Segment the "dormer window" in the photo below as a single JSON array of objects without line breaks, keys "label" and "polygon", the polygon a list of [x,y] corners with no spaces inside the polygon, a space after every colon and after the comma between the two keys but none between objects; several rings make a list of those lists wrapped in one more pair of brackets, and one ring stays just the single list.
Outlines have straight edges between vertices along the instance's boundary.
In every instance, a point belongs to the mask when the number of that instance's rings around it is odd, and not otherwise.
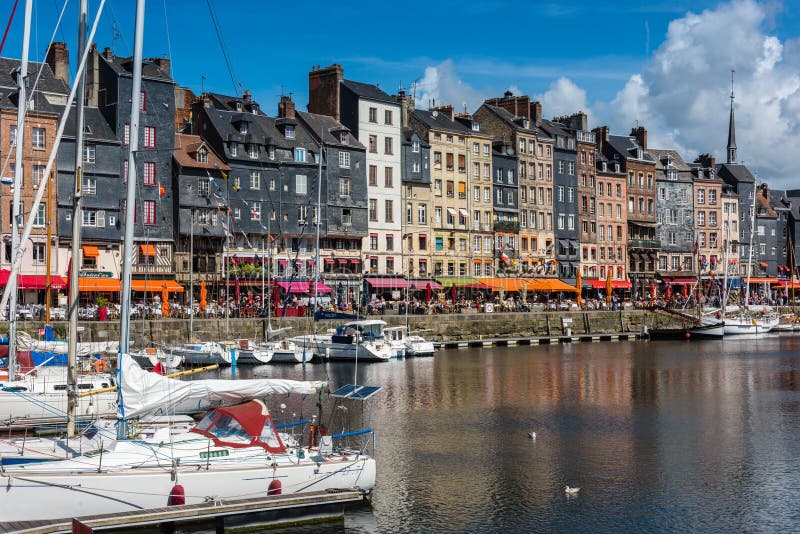
[{"label": "dormer window", "polygon": [[236,101],[235,106],[236,111],[241,112],[242,110],[242,104],[241,102],[237,102]]},{"label": "dormer window", "polygon": [[620,172],[620,165],[619,163],[615,163],[615,172],[618,173]]},{"label": "dormer window", "polygon": [[348,135],[346,131],[343,131],[339,132],[339,141],[344,144],[347,144],[348,140]]},{"label": "dormer window", "polygon": [[471,127],[472,131],[480,131],[480,124],[477,122],[473,121],[471,124]]},{"label": "dormer window", "polygon": [[297,162],[304,163],[306,160],[306,150],[303,148],[295,148],[294,151],[294,161]]},{"label": "dormer window", "polygon": [[208,154],[206,149],[202,147],[197,151],[196,156],[196,161],[199,163],[207,163],[208,161]]},{"label": "dormer window", "polygon": [[421,152],[420,151],[420,143],[418,140],[414,140],[412,143],[412,152],[417,153]]},{"label": "dormer window", "polygon": [[229,146],[229,153],[231,157],[237,157],[238,153],[238,145],[235,143],[230,143]]},{"label": "dormer window", "polygon": [[636,158],[641,160],[642,158],[643,160],[643,151],[641,148],[637,148],[636,151]]},{"label": "dormer window", "polygon": [[528,119],[524,119],[522,122],[523,128],[528,129],[529,127],[529,123]]},{"label": "dormer window", "polygon": [[678,172],[675,170],[668,170],[667,172],[667,176],[668,180],[675,181],[679,180],[678,179]]},{"label": "dormer window", "polygon": [[254,159],[258,157],[259,153],[258,146],[254,144],[249,144],[248,147],[248,153],[249,157]]},{"label": "dormer window", "polygon": [[243,122],[245,121],[239,123],[239,132],[242,134],[247,134],[248,132],[248,127],[247,122]]},{"label": "dormer window", "polygon": [[290,139],[294,139],[295,137],[295,127],[292,125],[286,125],[284,130],[285,138]]},{"label": "dormer window", "polygon": [[710,169],[708,174],[710,179],[713,179],[714,177],[714,169]]},{"label": "dormer window", "polygon": [[601,166],[603,172],[607,172],[607,162],[603,162],[602,161]]}]

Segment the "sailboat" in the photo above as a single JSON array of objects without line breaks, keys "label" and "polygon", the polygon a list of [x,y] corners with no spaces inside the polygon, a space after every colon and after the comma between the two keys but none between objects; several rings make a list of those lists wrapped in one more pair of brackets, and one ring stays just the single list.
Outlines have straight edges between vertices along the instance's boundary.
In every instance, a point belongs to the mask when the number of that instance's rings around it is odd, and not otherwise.
[{"label": "sailboat", "polygon": [[[193,428],[157,443],[134,440],[120,440],[109,443],[108,447],[67,460],[7,466],[0,473],[0,486],[4,487],[2,521],[21,521],[39,519],[57,519],[105,513],[118,513],[178,504],[196,504],[213,500],[272,494],[347,489],[369,494],[375,486],[377,462],[363,450],[371,440],[363,440],[363,448],[333,447],[333,440],[347,435],[319,436],[312,426],[308,442],[278,431],[265,403],[260,400],[248,400],[241,404],[213,409]],[[221,401],[256,399],[272,394],[318,394],[326,387],[326,383],[283,380],[202,380],[181,382],[143,371],[126,355],[121,355],[122,386],[120,415],[130,419],[174,402],[191,402],[201,399]],[[355,432],[367,437],[371,430]]]},{"label": "sailboat", "polygon": [[753,191],[753,203],[751,209],[750,232],[748,256],[748,270],[745,289],[745,297],[740,309],[737,313],[725,316],[724,320],[725,324],[724,332],[726,336],[735,335],[745,335],[756,336],[765,334],[771,331],[774,327],[778,325],[778,318],[766,317],[767,316],[757,317],[750,313],[749,309],[750,285],[752,271],[753,249],[753,238],[755,230],[755,216],[757,191]]}]

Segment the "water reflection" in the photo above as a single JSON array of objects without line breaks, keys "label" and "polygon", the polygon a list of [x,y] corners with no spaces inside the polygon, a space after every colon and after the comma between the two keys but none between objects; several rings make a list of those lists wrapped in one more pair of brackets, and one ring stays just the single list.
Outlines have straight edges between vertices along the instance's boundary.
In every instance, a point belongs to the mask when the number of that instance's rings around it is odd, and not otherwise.
[{"label": "water reflection", "polygon": [[[584,344],[444,351],[436,357],[358,366],[358,382],[385,387],[373,401],[372,424],[377,433],[379,472],[373,510],[350,514],[344,526],[332,526],[333,531],[483,531],[777,531],[792,530],[800,521],[792,498],[800,485],[797,458],[800,451],[800,359],[796,356],[800,339],[790,336],[741,341]],[[269,366],[252,370],[255,374],[294,379],[327,379],[337,386],[354,381],[354,366],[338,363],[300,366]],[[578,498],[566,499],[564,484],[584,487]],[[529,431],[537,431],[537,441],[526,438]],[[239,377],[251,372],[240,366]]]}]

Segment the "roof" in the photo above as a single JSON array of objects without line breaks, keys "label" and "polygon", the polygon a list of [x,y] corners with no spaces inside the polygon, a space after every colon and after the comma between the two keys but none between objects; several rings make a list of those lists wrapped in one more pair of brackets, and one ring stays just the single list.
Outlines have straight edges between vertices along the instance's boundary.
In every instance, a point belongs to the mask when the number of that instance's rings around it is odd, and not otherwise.
[{"label": "roof", "polygon": [[450,119],[445,113],[436,111],[422,110],[415,109],[409,113],[417,120],[430,129],[440,130],[465,135],[470,135],[473,131],[458,121]]},{"label": "roof", "polygon": [[[362,149],[366,149],[352,133],[349,129],[329,115],[322,115],[308,112],[296,111],[296,116],[302,120],[311,132],[315,140],[319,141],[320,135],[322,131],[324,143],[330,145],[345,146],[349,148]],[[343,131],[347,132],[347,143],[342,143],[338,134]]]},{"label": "roof", "polygon": [[681,171],[690,171],[691,167],[685,162],[676,150],[668,149],[647,149],[646,151],[655,162],[655,166],[656,170],[667,170],[667,159],[668,157],[671,161],[669,168]]},{"label": "roof", "polygon": [[510,112],[503,108],[484,103],[481,107],[484,107],[493,113],[515,130],[529,133],[530,134],[537,134],[541,133],[543,137],[548,137],[545,133],[530,122],[528,128],[523,127],[521,122],[522,117],[515,117]]},{"label": "roof", "polygon": [[[120,142],[98,107],[84,106],[84,135],[87,140],[98,140],[115,142],[119,144]],[[75,123],[77,114],[74,104],[68,116],[64,131],[64,137],[69,138],[74,138],[76,126]],[[63,112],[64,107],[60,107],[59,112]]]},{"label": "roof", "polygon": [[[210,147],[197,135],[175,134],[175,148],[173,152],[173,157],[178,164],[182,167],[227,171],[231,168],[224,163]],[[207,151],[207,163],[197,161],[197,151],[203,146]]]},{"label": "roof", "polygon": [[397,105],[399,107],[400,104],[394,99],[375,85],[352,81],[350,80],[342,80],[341,84],[360,98]]},{"label": "roof", "polygon": [[[573,137],[572,132],[566,128],[562,125],[548,120],[543,120],[538,124],[538,128],[540,129],[550,137],[558,136],[567,137]],[[558,150],[566,150],[563,148],[554,147]],[[573,152],[576,150],[572,150]]]},{"label": "roof", "polygon": [[[610,147],[621,156],[627,159],[639,159],[635,157],[635,150],[642,149],[635,137],[623,136],[609,135],[607,141],[603,144]],[[643,157],[640,161],[655,163],[655,160],[648,154],[646,150],[642,150]]]},{"label": "roof", "polygon": [[[260,111],[258,103],[252,100],[247,100],[241,97],[227,95],[216,93],[205,93],[210,99],[215,108],[230,111],[248,112],[252,115],[254,106],[256,110],[256,114],[264,114]],[[237,103],[241,104],[242,111],[239,111],[236,106]]]},{"label": "roof", "polygon": [[763,218],[777,218],[778,214],[776,213],[771,204],[769,198],[766,198],[763,194],[763,189],[757,189],[756,196],[757,206],[756,213],[756,217]]},{"label": "roof", "polygon": [[[105,53],[100,53],[99,56],[104,59],[113,70],[119,75],[132,75],[133,65],[133,58],[111,55],[110,59]],[[158,79],[166,82],[175,83],[169,74],[164,71],[160,66],[150,59],[142,59],[142,76],[153,79]]]},{"label": "roof", "polygon": [[[289,149],[296,147],[317,147],[320,143],[309,134],[307,129],[303,127],[295,129],[295,139],[287,139],[275,122],[281,120],[262,114],[252,114],[218,109],[213,108],[204,108],[206,115],[225,143],[232,141],[244,143],[251,143]],[[248,123],[248,133],[242,134],[234,125],[246,118]],[[242,153],[238,158],[249,159],[246,153]]]},{"label": "roof", "polygon": [[[65,94],[69,94],[69,88],[63,80],[56,78],[52,70],[48,64],[36,62],[28,62],[28,75],[30,80],[35,80],[41,67],[42,72],[37,85],[37,89],[45,92],[49,92]],[[0,87],[17,88],[16,76],[14,71],[20,68],[21,61],[18,59],[0,57]]]},{"label": "roof", "polygon": [[755,183],[755,178],[745,165],[736,163],[732,164],[726,163],[717,164],[717,175],[726,181],[730,180],[736,182],[736,183],[743,182]]}]

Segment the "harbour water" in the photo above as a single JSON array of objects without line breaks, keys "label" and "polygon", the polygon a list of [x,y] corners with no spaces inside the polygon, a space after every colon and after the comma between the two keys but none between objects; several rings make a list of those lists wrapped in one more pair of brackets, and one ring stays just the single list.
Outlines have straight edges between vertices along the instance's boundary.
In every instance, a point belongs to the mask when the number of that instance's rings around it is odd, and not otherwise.
[{"label": "harbour water", "polygon": [[[372,425],[377,435],[378,481],[372,507],[349,512],[344,523],[285,532],[793,532],[800,524],[796,500],[800,484],[800,338],[789,335],[759,339],[698,342],[626,342],[451,350],[426,358],[358,366],[359,383],[381,385],[384,389],[372,401]],[[268,366],[254,371],[282,378],[330,380],[335,386],[353,381],[353,364],[338,363],[301,366]],[[583,488],[577,496],[568,498],[563,489],[566,484]],[[536,441],[527,435],[535,430]]]}]

